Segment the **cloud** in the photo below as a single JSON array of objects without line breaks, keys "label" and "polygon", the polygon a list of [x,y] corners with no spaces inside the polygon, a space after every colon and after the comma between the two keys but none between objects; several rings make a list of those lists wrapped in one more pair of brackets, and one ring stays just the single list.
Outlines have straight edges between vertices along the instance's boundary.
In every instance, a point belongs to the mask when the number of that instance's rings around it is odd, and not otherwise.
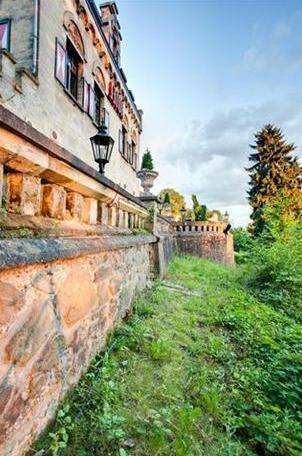
[{"label": "cloud", "polygon": [[166,145],[160,152],[159,166],[161,187],[170,186],[174,187],[185,195],[190,204],[190,196],[193,192],[198,195],[199,199],[213,209],[228,210],[236,225],[247,224],[249,211],[246,198],[248,175],[244,168],[248,165],[249,144],[253,142],[253,134],[266,123],[270,122],[279,126],[283,129],[287,139],[301,145],[300,133],[302,120],[302,98],[293,95],[285,100],[273,101],[268,101],[260,105],[234,108],[228,111],[215,114],[204,125],[198,120],[194,120],[186,126],[182,134],[170,141]]},{"label": "cloud", "polygon": [[265,71],[265,77],[273,75],[279,77],[278,72],[286,73],[302,66],[302,41],[300,32],[302,15],[302,10],[299,9],[285,20],[280,21],[270,28],[257,29],[257,38],[250,47],[245,50],[243,54],[243,68],[248,71]]}]

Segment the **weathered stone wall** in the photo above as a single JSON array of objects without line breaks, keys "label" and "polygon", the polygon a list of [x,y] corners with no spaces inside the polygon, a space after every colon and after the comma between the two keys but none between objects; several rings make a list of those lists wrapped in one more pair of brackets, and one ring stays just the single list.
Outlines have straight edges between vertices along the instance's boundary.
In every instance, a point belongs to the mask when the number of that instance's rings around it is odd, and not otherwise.
[{"label": "weathered stone wall", "polygon": [[0,455],[15,456],[23,454],[54,414],[58,403],[70,387],[76,383],[94,355],[105,345],[107,335],[119,319],[131,311],[131,305],[134,295],[145,288],[149,282],[150,272],[158,267],[153,263],[156,240],[152,235],[139,236],[112,236],[102,238],[68,239],[40,239],[0,241],[0,441]]},{"label": "weathered stone wall", "polygon": [[19,65],[27,67],[29,69],[33,70],[33,50],[34,28],[34,12],[35,14],[34,0],[0,0],[0,19],[9,18],[14,20],[11,29],[11,50]]},{"label": "weathered stone wall", "polygon": [[215,261],[231,265],[234,265],[234,257],[233,236],[229,234],[210,232],[197,233],[189,232],[182,232],[177,234],[177,248],[180,253],[189,254],[209,259]]}]

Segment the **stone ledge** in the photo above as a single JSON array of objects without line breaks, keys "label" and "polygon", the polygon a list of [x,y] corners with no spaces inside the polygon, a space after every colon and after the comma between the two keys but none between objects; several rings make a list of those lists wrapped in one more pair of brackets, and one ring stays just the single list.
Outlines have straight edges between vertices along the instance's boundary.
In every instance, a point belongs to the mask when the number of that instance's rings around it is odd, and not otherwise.
[{"label": "stone ledge", "polygon": [[0,271],[11,268],[40,263],[46,263],[58,260],[67,259],[108,251],[131,248],[135,246],[156,243],[156,236],[145,234],[147,235],[123,235],[107,236],[88,238],[86,237],[80,238],[34,239],[24,239],[0,240]]}]

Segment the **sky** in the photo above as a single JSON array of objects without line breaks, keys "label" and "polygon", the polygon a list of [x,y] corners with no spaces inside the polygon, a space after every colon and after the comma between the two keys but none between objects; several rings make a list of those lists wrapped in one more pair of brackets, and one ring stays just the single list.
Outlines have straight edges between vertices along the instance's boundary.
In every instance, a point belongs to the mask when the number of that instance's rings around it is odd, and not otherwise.
[{"label": "sky", "polygon": [[281,127],[287,139],[297,145],[296,155],[301,156],[302,132],[302,0],[117,0],[122,37],[122,66],[127,76],[129,88],[133,91],[137,105],[144,110],[143,131],[141,142],[141,151],[147,147],[151,150],[156,170],[160,173],[154,188],[155,193],[165,187],[173,187],[186,197],[187,207],[191,205],[191,194],[195,193],[201,203],[212,209],[228,210],[233,226],[242,226],[248,224],[250,211],[246,197],[248,185],[248,175],[244,168],[248,165],[249,146],[253,141],[253,134],[269,122]]}]

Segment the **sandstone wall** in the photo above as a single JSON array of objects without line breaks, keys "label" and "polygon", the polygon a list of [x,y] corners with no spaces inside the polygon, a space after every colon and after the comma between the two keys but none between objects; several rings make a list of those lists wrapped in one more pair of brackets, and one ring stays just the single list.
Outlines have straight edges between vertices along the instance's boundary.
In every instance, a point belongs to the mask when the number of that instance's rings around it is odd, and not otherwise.
[{"label": "sandstone wall", "polygon": [[234,264],[234,256],[233,237],[231,234],[225,235],[224,233],[208,232],[199,233],[187,232],[182,232],[177,234],[177,248],[180,253],[189,254],[206,258],[210,260],[232,265]]},{"label": "sandstone wall", "polygon": [[138,236],[111,236],[107,238],[10,240],[0,241],[0,439],[0,455],[15,456],[22,454],[54,415],[58,403],[69,388],[77,382],[82,372],[88,365],[92,358],[105,344],[107,335],[119,319],[131,311],[133,297],[148,285],[150,273],[159,266],[154,263],[156,240],[152,235]]}]

